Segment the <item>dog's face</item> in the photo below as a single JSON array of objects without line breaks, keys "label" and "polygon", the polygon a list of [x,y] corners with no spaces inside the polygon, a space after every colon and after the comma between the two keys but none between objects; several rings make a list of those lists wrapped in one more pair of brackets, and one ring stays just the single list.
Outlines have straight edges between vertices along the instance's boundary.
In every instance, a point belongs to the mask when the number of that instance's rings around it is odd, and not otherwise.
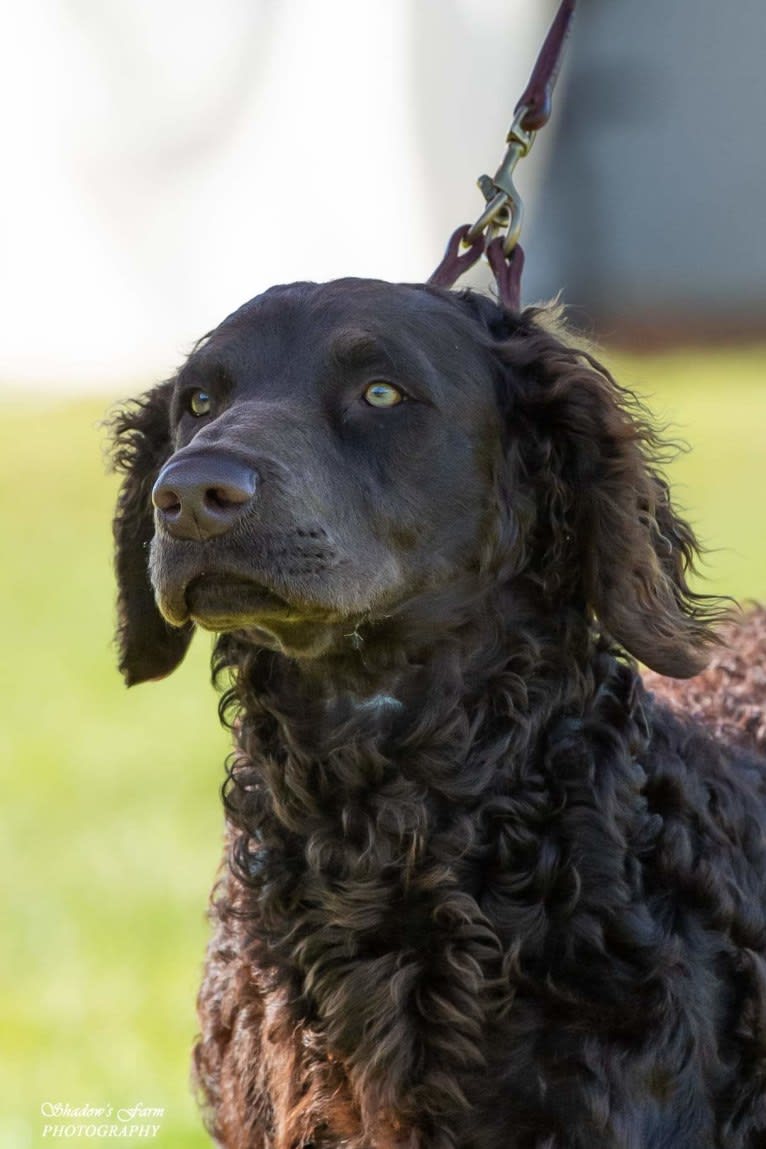
[{"label": "dog's face", "polygon": [[[488,301],[421,287],[357,280],[274,288],[240,308],[204,340],[175,377],[116,419],[117,467],[126,473],[116,520],[123,670],[130,682],[163,675],[180,660],[194,624],[210,629],[248,631],[253,641],[302,657],[318,656],[362,623],[382,618],[418,596],[483,579],[523,577],[544,610],[593,609],[630,651],[672,673],[689,673],[705,628],[691,612],[682,572],[693,550],[693,535],[671,512],[664,489],[640,452],[649,435],[627,415],[610,377],[522,317],[514,320]],[[642,635],[653,610],[656,657]]]},{"label": "dog's face", "polygon": [[173,450],[153,486],[155,533],[151,544],[150,571],[157,602],[166,620],[177,628],[190,621],[212,630],[251,628],[289,652],[322,649],[339,623],[346,631],[367,615],[385,613],[405,597],[450,579],[475,563],[493,481],[492,466],[501,436],[489,360],[475,340],[458,337],[454,309],[437,296],[409,288],[406,323],[401,318],[403,289],[375,281],[276,288],[236,311],[193,354],[175,379],[169,404],[169,433]]}]

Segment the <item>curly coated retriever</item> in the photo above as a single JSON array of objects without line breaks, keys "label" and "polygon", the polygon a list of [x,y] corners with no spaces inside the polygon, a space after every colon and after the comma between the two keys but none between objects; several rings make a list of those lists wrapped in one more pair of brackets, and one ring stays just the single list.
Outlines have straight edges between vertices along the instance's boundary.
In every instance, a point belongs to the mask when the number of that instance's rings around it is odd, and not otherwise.
[{"label": "curly coated retriever", "polygon": [[129,684],[164,676],[181,661],[196,625],[218,633],[213,662],[236,743],[226,781],[227,854],[213,902],[215,929],[200,997],[195,1069],[211,1134],[228,1149],[752,1149],[766,1144],[766,763],[762,741],[677,714],[643,686],[635,661],[674,679],[695,676],[709,661],[722,604],[690,590],[686,576],[697,549],[693,532],[675,511],[660,472],[665,450],[640,406],[588,353],[568,345],[538,309],[512,315],[481,296],[424,286],[345,280],[274,288],[243,306],[202,341],[178,374],[115,416],[116,466],[125,474],[116,519],[121,667]]}]

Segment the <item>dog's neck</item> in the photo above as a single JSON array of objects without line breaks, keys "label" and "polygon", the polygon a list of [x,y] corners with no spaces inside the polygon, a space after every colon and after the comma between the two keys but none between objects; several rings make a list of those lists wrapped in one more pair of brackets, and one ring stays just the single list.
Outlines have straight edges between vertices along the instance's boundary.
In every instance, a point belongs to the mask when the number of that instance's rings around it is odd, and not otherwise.
[{"label": "dog's neck", "polygon": [[[244,636],[227,636],[218,645],[218,666],[233,671],[233,684],[222,704],[236,728],[241,761],[248,761],[257,778],[259,822],[267,807],[278,820],[284,804],[290,807],[290,828],[298,830],[301,795],[306,799],[306,832],[310,832],[315,807],[327,787],[333,788],[333,802],[342,801],[344,789],[386,787],[389,773],[403,775],[449,802],[452,782],[458,778],[454,799],[459,806],[470,792],[476,800],[496,778],[523,773],[562,716],[577,724],[598,706],[598,696],[619,686],[626,722],[633,721],[634,704],[628,697],[635,677],[591,631],[582,613],[562,610],[545,619],[517,595],[504,595],[483,604],[470,620],[428,629],[405,613],[356,630],[353,641],[321,659],[297,660],[253,644]],[[228,812],[240,829],[257,831],[250,814],[232,799]]]},{"label": "dog's neck", "polygon": [[[549,942],[558,914],[584,913],[615,922],[631,908],[623,876],[626,852],[651,831],[639,758],[646,745],[636,674],[578,624],[560,615],[546,632],[538,618],[534,629],[509,612],[493,619],[475,639],[450,630],[402,657],[383,635],[367,634],[361,671],[355,676],[353,661],[306,666],[232,638],[220,645],[220,663],[235,667],[235,681],[227,700],[239,744],[225,792],[230,835],[231,879],[220,896],[218,913],[232,916],[256,965],[269,970],[291,1004],[294,1020],[317,1026],[329,1057],[342,1066],[365,1121],[374,1129],[388,1116],[406,1124],[411,1090],[434,1112],[451,1112],[467,1067],[482,1066],[494,1019],[510,1010],[516,985],[505,964],[509,954],[519,968],[545,971],[558,948]],[[614,835],[602,846],[604,873],[576,870],[582,842],[602,800],[620,816]],[[625,1010],[625,997],[605,1002],[603,986],[593,984],[599,1010]]]}]

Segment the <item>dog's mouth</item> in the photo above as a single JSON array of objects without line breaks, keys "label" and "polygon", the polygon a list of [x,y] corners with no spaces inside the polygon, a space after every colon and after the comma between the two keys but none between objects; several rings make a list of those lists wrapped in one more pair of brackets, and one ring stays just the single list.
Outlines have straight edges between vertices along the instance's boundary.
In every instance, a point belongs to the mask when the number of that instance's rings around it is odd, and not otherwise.
[{"label": "dog's mouth", "polygon": [[373,569],[357,569],[353,557],[346,556],[326,534],[317,538],[304,528],[288,533],[260,531],[256,538],[243,535],[203,541],[170,539],[160,530],[151,542],[149,572],[157,606],[168,624],[179,629],[191,623],[211,632],[251,632],[254,641],[291,654],[313,656],[354,633],[359,620],[383,602],[379,585],[399,574],[397,569],[391,570],[384,563]]},{"label": "dog's mouth", "polygon": [[257,538],[229,536],[204,542],[173,539],[160,529],[152,541],[149,564],[151,580],[160,611],[171,626],[180,627],[191,621],[209,630],[223,631],[269,623],[293,625],[298,622],[323,620],[330,613],[327,601],[329,571],[338,565],[334,549],[326,537],[315,538],[313,533],[303,530],[290,532],[260,531]]},{"label": "dog's mouth", "polygon": [[289,602],[261,583],[247,577],[217,574],[202,574],[192,579],[186,587],[184,596],[188,617],[206,629],[223,630],[238,628],[248,622],[255,623],[271,619],[287,621],[295,614],[295,609]]}]

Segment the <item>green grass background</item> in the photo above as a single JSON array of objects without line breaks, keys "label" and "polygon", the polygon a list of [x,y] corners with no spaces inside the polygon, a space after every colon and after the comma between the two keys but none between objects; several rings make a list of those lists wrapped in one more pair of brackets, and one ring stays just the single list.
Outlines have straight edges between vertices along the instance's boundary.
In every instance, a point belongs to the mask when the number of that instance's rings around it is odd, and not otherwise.
[{"label": "green grass background", "polygon": [[[2,972],[3,1098],[0,1108],[0,1145],[21,1149],[42,1144],[42,1102],[165,1108],[157,1145],[177,1149],[208,1146],[188,1085],[189,1050],[196,1030],[194,1004],[207,932],[203,911],[218,861],[222,827],[219,793],[227,737],[218,729],[207,667],[210,640],[199,635],[185,664],[166,682],[125,691],[113,666],[110,519],[116,481],[104,473],[99,423],[108,401],[31,399],[11,394],[0,400],[0,504],[4,549],[0,572],[4,638],[3,722],[0,737],[4,831],[0,838],[0,871],[4,879]],[[613,359],[617,378],[642,392],[658,415],[694,446],[670,470],[677,496],[709,546],[707,589],[766,599],[766,536],[763,511],[766,470],[766,351],[754,350]]]}]

